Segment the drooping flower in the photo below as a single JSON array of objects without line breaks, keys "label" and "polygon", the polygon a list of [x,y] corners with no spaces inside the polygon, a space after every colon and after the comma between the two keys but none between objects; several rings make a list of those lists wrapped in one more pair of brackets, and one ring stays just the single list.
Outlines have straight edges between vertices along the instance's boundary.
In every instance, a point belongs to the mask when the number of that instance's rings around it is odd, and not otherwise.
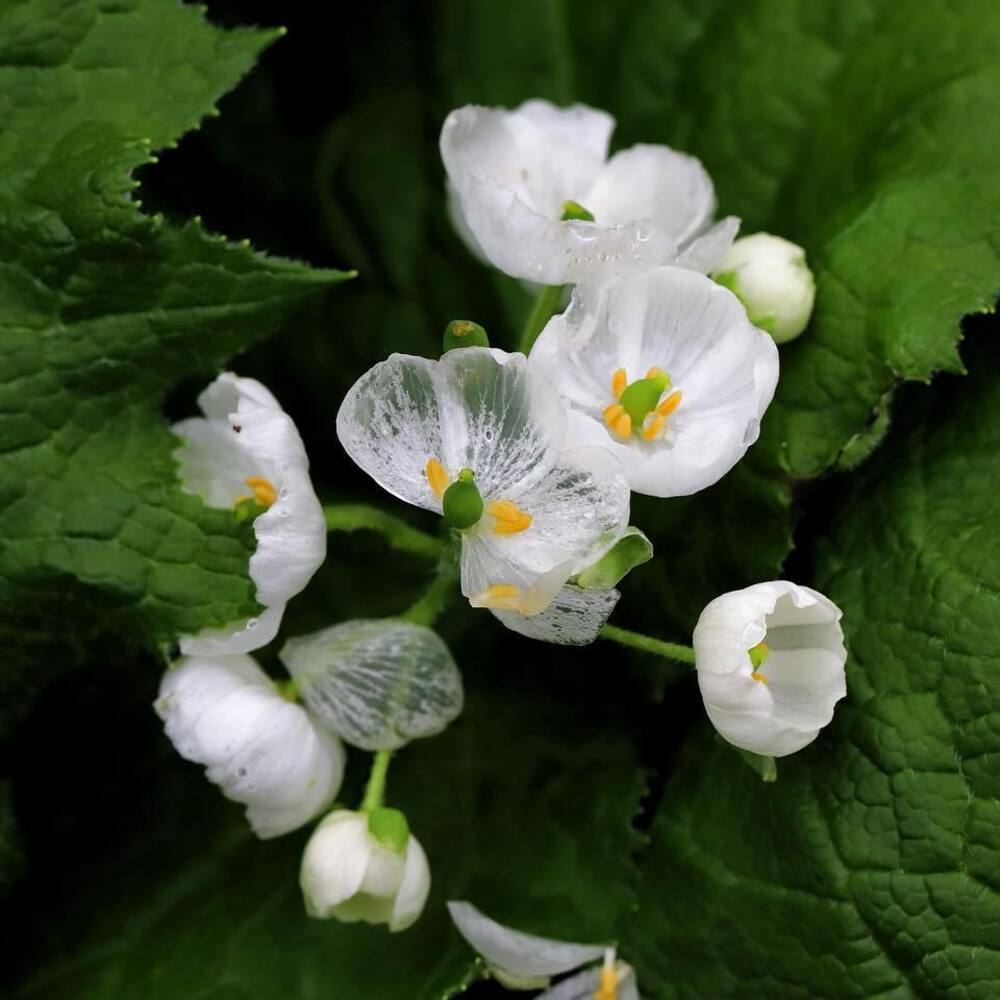
[{"label": "drooping flower", "polygon": [[661,145],[640,145],[606,156],[615,120],[605,112],[578,104],[564,109],[542,100],[530,100],[512,110],[467,105],[448,114],[441,132],[440,149],[449,180],[449,208],[457,229],[473,250],[510,275],[549,285],[578,282],[592,276],[633,273],[667,263],[708,273],[731,244],[740,223],[733,217],[711,226],[716,204],[712,182],[699,160]]},{"label": "drooping flower", "polygon": [[737,240],[717,265],[711,277],[735,293],[744,304],[754,325],[769,332],[778,344],[792,340],[804,331],[810,319],[815,299],[815,283],[813,275],[806,262],[805,252],[801,247],[782,238],[765,233],[758,233]]},{"label": "drooping flower", "polygon": [[450,901],[447,905],[452,920],[461,935],[486,963],[492,976],[508,988],[518,990],[537,989],[549,986],[552,978],[601,960],[602,966],[593,966],[565,980],[539,996],[538,1000],[631,1000],[638,1000],[634,971],[626,963],[618,961],[614,949],[602,944],[583,944],[547,938],[515,930],[492,920],[467,901]]},{"label": "drooping flower", "polygon": [[256,599],[266,610],[257,617],[181,639],[182,653],[211,655],[252,651],[268,643],[277,633],[287,601],[302,590],[325,558],[327,534],[322,509],[310,482],[308,458],[295,425],[271,393],[258,381],[224,372],[200,394],[198,401],[204,416],[181,421],[172,428],[183,443],[176,453],[185,490],[198,495],[210,506],[236,509],[237,513],[252,516],[257,547],[249,562],[249,574],[256,586]]},{"label": "drooping flower", "polygon": [[845,658],[840,609],[821,593],[783,580],[754,585],[716,598],[703,611],[694,630],[693,641],[699,684],[709,718],[722,737],[737,747],[761,755],[779,757],[793,753],[812,742],[832,718],[836,702],[846,695]]},{"label": "drooping flower", "polygon": [[733,294],[699,273],[664,266],[605,286],[578,285],[568,310],[548,323],[532,350],[530,360],[560,391],[571,405],[570,442],[608,447],[624,464],[633,491],[660,497],[690,495],[714,483],[733,467],[759,435],[760,420],[772,398],[778,378],[778,352],[771,337],[751,325],[743,307]]},{"label": "drooping flower", "polygon": [[425,852],[410,831],[404,817],[396,809],[381,808],[369,813],[337,810],[327,815],[317,827],[306,846],[301,865],[300,880],[308,915],[320,918],[332,918],[345,922],[385,923],[391,932],[403,931],[417,920],[423,910],[430,888],[430,871]]},{"label": "drooping flower", "polygon": [[564,450],[568,410],[556,392],[521,356],[481,347],[451,350],[438,361],[396,354],[368,371],[348,392],[337,418],[338,437],[351,458],[386,490],[405,501],[441,514],[461,535],[461,590],[473,606],[533,615],[545,610],[569,578],[591,564],[615,544],[627,525],[630,493],[621,466],[605,448],[583,447]]},{"label": "drooping flower", "polygon": [[329,805],[340,789],[346,756],[339,740],[318,727],[302,707],[286,699],[250,655],[184,657],[164,674],[154,708],[164,723],[166,733],[181,756],[206,767],[206,775],[230,799],[247,805],[246,815],[255,833],[263,839],[275,837],[302,826]]}]

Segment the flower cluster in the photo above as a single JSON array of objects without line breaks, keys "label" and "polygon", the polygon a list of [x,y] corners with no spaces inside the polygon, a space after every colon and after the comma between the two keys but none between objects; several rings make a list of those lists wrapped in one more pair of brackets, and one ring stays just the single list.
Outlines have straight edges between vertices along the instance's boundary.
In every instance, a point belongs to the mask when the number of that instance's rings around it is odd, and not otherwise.
[{"label": "flower cluster", "polygon": [[[509,629],[537,640],[576,646],[623,632],[606,624],[620,597],[617,583],[653,555],[648,538],[629,522],[631,492],[664,499],[692,495],[720,481],[756,441],[779,378],[778,343],[801,334],[811,313],[815,288],[801,249],[765,233],[737,240],[738,219],[716,221],[713,183],[698,160],[663,146],[639,145],[607,156],[614,121],[606,113],[579,105],[563,109],[536,99],[512,111],[467,106],[447,116],[441,135],[449,208],[457,230],[477,256],[519,279],[544,285],[517,352],[493,349],[482,326],[463,320],[447,325],[440,359],[393,354],[359,377],[338,409],[336,435],[354,462],[389,494],[441,517],[443,541],[394,521],[393,536],[440,559],[433,589],[402,619],[343,622],[288,641],[279,654],[291,677],[275,682],[248,655],[276,636],[286,603],[304,588],[325,557],[327,529],[337,529],[337,511],[321,506],[312,487],[302,439],[273,396],[257,381],[221,374],[198,399],[204,416],[177,423],[179,469],[185,488],[251,526],[257,546],[248,566],[261,612],[223,628],[180,638],[181,657],[165,674],[155,706],[179,754],[202,765],[227,797],[244,804],[254,833],[273,838],[326,813],[340,789],[347,743],[376,755],[359,809],[334,808],[320,820],[302,856],[301,885],[309,914],[405,929],[419,917],[431,887],[428,861],[404,814],[383,804],[390,754],[447,726],[463,708],[462,679],[445,643],[429,628],[443,603],[433,590],[457,577],[471,607],[487,609]],[[694,630],[692,656],[707,713],[719,733],[750,760],[797,752],[815,739],[846,692],[840,611],[821,594],[776,580],[720,596],[707,605]],[[638,998],[634,972],[604,945],[580,945],[534,937],[503,927],[462,901],[448,904],[456,925],[503,983],[546,989],[552,976],[582,969],[545,997]],[[376,511],[369,524],[384,527],[393,519]]]}]

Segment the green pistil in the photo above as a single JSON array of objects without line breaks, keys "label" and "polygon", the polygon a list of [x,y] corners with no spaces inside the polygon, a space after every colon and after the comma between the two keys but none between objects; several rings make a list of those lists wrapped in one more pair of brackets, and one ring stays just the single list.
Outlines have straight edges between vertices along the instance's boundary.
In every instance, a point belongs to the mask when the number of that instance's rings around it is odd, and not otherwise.
[{"label": "green pistil", "polygon": [[757,671],[760,666],[765,662],[768,656],[769,652],[767,645],[762,642],[749,650],[748,654],[754,671]]},{"label": "green pistil", "polygon": [[664,374],[638,380],[628,385],[622,394],[620,402],[632,420],[633,429],[640,429],[647,415],[655,409],[663,392],[670,387],[670,378]]},{"label": "green pistil", "polygon": [[595,221],[593,214],[578,202],[571,200],[566,200],[563,206],[563,213],[561,217],[561,221],[568,221],[575,220],[591,222]]},{"label": "green pistil", "polygon": [[474,481],[474,472],[466,467],[460,471],[455,481],[445,491],[442,498],[442,510],[445,521],[452,527],[461,530],[467,529],[476,525],[482,517],[484,506],[482,498]]}]

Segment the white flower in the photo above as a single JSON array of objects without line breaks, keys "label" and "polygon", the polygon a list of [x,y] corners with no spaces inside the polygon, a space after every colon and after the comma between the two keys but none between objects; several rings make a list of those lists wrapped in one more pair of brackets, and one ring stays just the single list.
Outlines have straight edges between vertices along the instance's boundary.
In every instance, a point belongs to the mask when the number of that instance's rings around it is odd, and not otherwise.
[{"label": "white flower", "polygon": [[450,525],[461,528],[461,590],[473,606],[535,614],[544,610],[570,577],[595,561],[616,542],[628,523],[629,493],[623,470],[606,449],[587,447],[564,450],[568,410],[556,392],[520,355],[482,348],[449,350],[438,362],[397,354],[372,368],[350,389],[337,417],[337,433],[347,453],[387,491],[407,502],[443,514]]},{"label": "white flower", "polygon": [[551,285],[576,282],[599,272],[607,275],[636,272],[668,262],[708,273],[731,244],[740,223],[731,217],[710,228],[716,202],[711,181],[699,160],[660,145],[637,145],[607,157],[608,144],[615,122],[608,113],[582,105],[560,108],[542,100],[531,100],[512,110],[467,105],[450,113],[441,131],[440,148],[449,181],[449,207],[458,231],[475,252],[512,276]]},{"label": "white flower", "polygon": [[666,266],[604,286],[577,286],[568,312],[550,320],[531,351],[531,365],[544,373],[571,404],[570,442],[608,447],[624,464],[633,491],[660,497],[690,495],[714,483],[733,467],[759,435],[759,422],[772,398],[778,378],[778,353],[772,338],[750,325],[743,307],[733,294],[699,273]]},{"label": "white flower", "polygon": [[778,757],[793,753],[813,741],[821,728],[831,722],[836,702],[846,695],[845,668],[846,655],[840,623],[841,610],[818,592],[783,580],[754,585],[716,598],[703,611],[694,630],[693,641],[699,685],[710,720],[721,735],[733,745],[757,754]]},{"label": "white flower", "polygon": [[805,251],[798,245],[764,232],[738,239],[716,266],[713,278],[735,293],[745,305],[752,323],[759,328],[767,330],[779,344],[792,340],[806,328],[812,312],[815,296],[815,280],[806,262]]},{"label": "white flower", "polygon": [[176,453],[185,490],[201,496],[209,506],[227,508],[250,502],[267,509],[252,522],[258,546],[249,563],[249,574],[256,586],[256,600],[267,609],[258,617],[180,640],[182,653],[210,655],[252,651],[268,643],[278,631],[286,602],[302,590],[326,556],[326,531],[323,512],[310,481],[306,452],[294,424],[270,392],[259,381],[224,372],[200,394],[198,402],[205,417],[187,419],[174,425],[173,430],[184,442]]},{"label": "white flower", "polygon": [[617,961],[614,949],[601,944],[584,944],[546,938],[518,931],[495,922],[467,901],[449,901],[447,905],[452,920],[461,935],[484,960],[494,978],[509,988],[521,990],[547,987],[552,977],[578,969],[603,958],[603,966],[594,967],[567,979],[538,997],[556,1000],[638,1000],[634,972],[627,964]]},{"label": "white flower", "polygon": [[302,707],[284,698],[250,656],[240,654],[215,657],[184,657],[164,674],[154,708],[165,724],[166,733],[182,757],[205,766],[208,779],[217,784],[228,798],[246,805],[246,815],[255,833],[264,839],[282,835],[308,822],[330,804],[340,788],[346,756],[338,739],[321,731]]},{"label": "white flower", "polygon": [[[405,836],[381,841],[371,832],[368,814],[339,809],[326,816],[313,833],[303,855],[300,878],[307,911],[312,916],[350,922],[363,921],[374,924],[385,923],[392,932],[405,930],[417,920],[423,909],[430,889],[430,871],[424,851],[402,820]],[[394,810],[379,810],[380,813],[394,813],[398,822],[403,817]]]}]

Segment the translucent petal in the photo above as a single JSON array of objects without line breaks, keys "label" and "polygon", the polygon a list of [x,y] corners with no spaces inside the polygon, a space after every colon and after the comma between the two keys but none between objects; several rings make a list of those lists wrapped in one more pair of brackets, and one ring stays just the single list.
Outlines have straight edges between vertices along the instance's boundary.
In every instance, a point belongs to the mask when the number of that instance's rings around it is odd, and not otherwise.
[{"label": "translucent petal", "polygon": [[372,621],[351,621],[287,641],[279,655],[296,681],[300,694],[316,719],[350,743],[368,750],[395,749],[416,738],[434,735],[444,729],[461,711],[463,703],[462,679],[448,648],[432,629],[402,621],[380,620]]},{"label": "translucent petal", "polygon": [[504,926],[489,918],[470,903],[463,901],[449,901],[447,905],[453,922],[461,935],[488,964],[515,978],[552,976],[569,971],[603,956],[605,945],[589,945],[554,940],[520,932]]},{"label": "translucent petal", "polygon": [[350,457],[388,492],[409,503],[440,512],[440,501],[429,488],[425,465],[430,458],[443,459],[444,450],[441,431],[442,416],[435,384],[435,362],[412,356],[393,354],[385,361],[374,366],[354,384],[343,401],[337,416],[338,439]]},{"label": "translucent petal", "polygon": [[732,246],[740,227],[740,220],[732,215],[721,220],[701,234],[691,239],[673,262],[674,266],[708,274],[714,271]]},{"label": "translucent petal", "polygon": [[516,586],[523,597],[513,610],[534,615],[546,608],[569,578],[597,560],[616,543],[627,526],[629,513],[629,489],[622,467],[607,450],[599,448],[575,448],[563,453],[555,467],[542,479],[526,489],[498,499],[510,499],[533,518],[528,529],[514,534],[497,534],[488,515],[472,530],[464,533],[461,558],[462,590],[474,606],[491,607],[491,602],[480,597],[496,586]]},{"label": "translucent petal", "polygon": [[518,612],[493,609],[493,614],[508,628],[529,638],[561,645],[585,645],[594,641],[612,613],[620,597],[620,593],[616,589],[602,590],[584,589],[568,583],[558,593],[550,605],[540,613],[530,616]]},{"label": "translucent petal", "polygon": [[[538,996],[534,1000],[592,1000],[600,987],[601,969],[598,967],[585,970],[562,981]],[[632,967],[622,962],[617,962],[618,979],[616,1000],[640,1000],[637,987],[636,977]]]},{"label": "translucent petal", "polygon": [[[711,485],[732,468],[758,436],[760,420],[773,395],[778,375],[778,354],[771,337],[751,325],[737,297],[704,276],[679,268],[663,267],[600,289],[582,288],[567,313],[550,321],[532,352],[531,360],[570,402],[573,408],[567,440],[579,444],[601,445],[612,451],[626,467],[634,491],[661,497],[687,495]],[[621,367],[632,382],[653,366],[669,373],[673,388],[682,391],[682,403],[670,417],[665,436],[646,442],[636,435],[624,442],[605,427],[602,411],[614,401],[610,377]]]}]

